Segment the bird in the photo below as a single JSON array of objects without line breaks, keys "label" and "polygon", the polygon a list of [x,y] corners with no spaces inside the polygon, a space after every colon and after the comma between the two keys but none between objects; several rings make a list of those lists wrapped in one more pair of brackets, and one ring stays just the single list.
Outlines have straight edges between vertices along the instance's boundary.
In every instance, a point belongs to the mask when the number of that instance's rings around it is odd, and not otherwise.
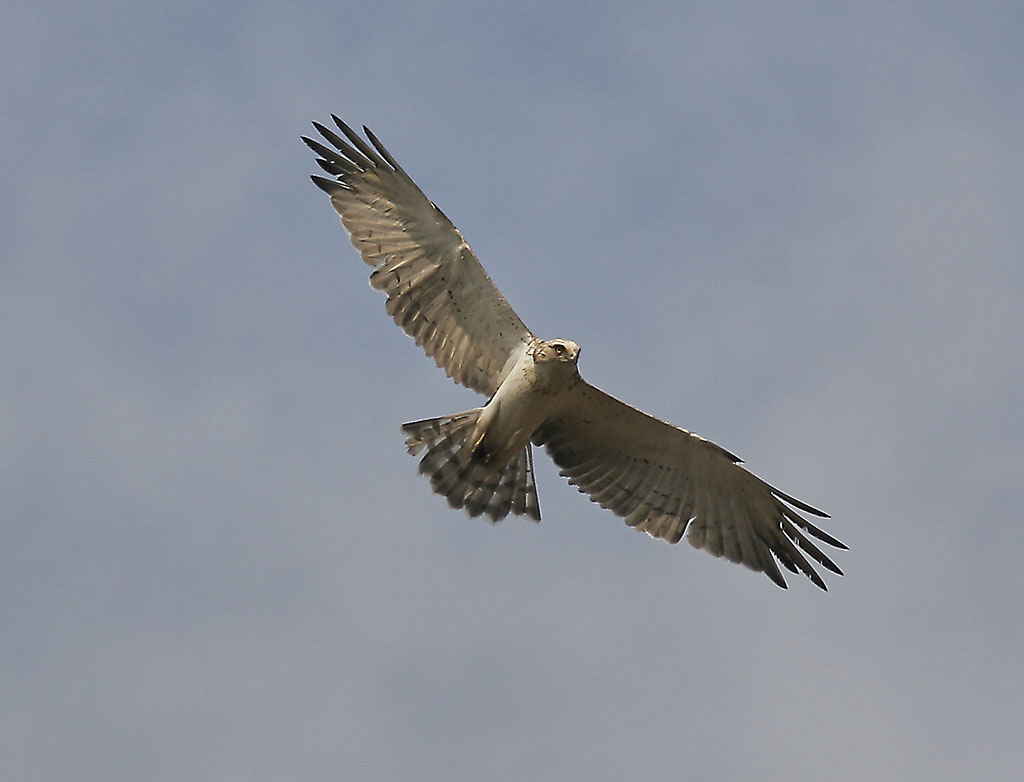
[{"label": "bird", "polygon": [[540,339],[531,332],[502,295],[459,230],[424,193],[370,129],[363,125],[363,137],[332,113],[335,128],[313,121],[320,140],[301,136],[328,177],[312,175],[312,182],[326,193],[357,251],[372,270],[369,284],[386,295],[385,311],[454,381],[487,397],[483,406],[453,414],[402,424],[408,453],[420,457],[419,470],[451,507],[498,522],[511,514],[540,522],[541,516],[534,476],[532,448],[543,446],[569,483],[636,529],[672,544],[685,538],[694,547],[762,573],[782,589],[788,587],[779,566],[806,577],[823,591],[828,589],[812,562],[839,576],[843,573],[813,540],[838,549],[848,548],[798,512],[829,519],[826,513],[775,488],[741,466],[741,459],[705,438],[634,408],[588,383],[579,373],[580,345],[568,339]]}]

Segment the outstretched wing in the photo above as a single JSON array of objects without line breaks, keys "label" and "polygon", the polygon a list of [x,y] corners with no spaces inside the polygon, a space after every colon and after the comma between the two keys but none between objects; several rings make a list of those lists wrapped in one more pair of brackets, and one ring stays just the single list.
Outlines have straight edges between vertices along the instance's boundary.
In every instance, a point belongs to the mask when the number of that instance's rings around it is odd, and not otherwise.
[{"label": "outstretched wing", "polygon": [[777,563],[794,572],[801,572],[823,590],[826,586],[807,558],[841,576],[841,570],[809,539],[809,535],[842,550],[847,547],[815,526],[789,506],[826,518],[826,514],[782,493],[741,467],[738,458],[708,440],[655,418],[582,381],[567,395],[565,404],[535,432],[533,443],[545,446],[565,477],[598,504],[625,518],[627,524],[674,544],[685,534],[692,545],[764,573],[778,586],[787,587]]},{"label": "outstretched wing", "polygon": [[330,147],[304,136],[303,140],[318,156],[317,163],[337,179],[312,176],[313,181],[328,194],[353,243],[367,264],[376,268],[369,278],[373,287],[387,293],[386,311],[455,381],[488,396],[498,388],[506,365],[533,336],[498,290],[455,225],[427,198],[368,128],[363,127],[370,144],[336,117],[331,115],[345,139],[319,123],[312,123]]}]

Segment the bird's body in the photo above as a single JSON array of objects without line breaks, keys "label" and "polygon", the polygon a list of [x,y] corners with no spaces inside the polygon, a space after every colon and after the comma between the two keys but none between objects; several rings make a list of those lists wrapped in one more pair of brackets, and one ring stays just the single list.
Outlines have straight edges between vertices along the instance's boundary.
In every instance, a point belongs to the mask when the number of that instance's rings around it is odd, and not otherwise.
[{"label": "bird's body", "polygon": [[694,546],[763,572],[776,584],[786,587],[778,563],[826,588],[806,556],[835,573],[842,572],[807,536],[840,548],[846,547],[795,511],[793,507],[821,516],[825,514],[781,492],[740,467],[738,458],[711,442],[633,408],[587,383],[578,373],[579,346],[567,339],[540,340],[526,327],[488,277],[466,241],[445,215],[427,198],[368,129],[366,141],[335,117],[341,136],[317,123],[313,124],[331,147],[303,138],[318,155],[318,165],[337,178],[312,177],[328,195],[363,259],[375,268],[370,285],[387,293],[387,312],[453,379],[489,397],[484,407],[403,425],[409,452],[421,457],[420,469],[451,506],[498,521],[510,513],[540,520],[530,445],[544,445],[569,482],[638,529],[675,544],[685,535]]},{"label": "bird's body", "polygon": [[475,459],[500,468],[519,450],[529,446],[532,436],[538,428],[564,400],[571,387],[581,380],[576,365],[580,348],[569,340],[535,341],[520,357],[503,379],[492,397],[482,409],[468,443]]}]

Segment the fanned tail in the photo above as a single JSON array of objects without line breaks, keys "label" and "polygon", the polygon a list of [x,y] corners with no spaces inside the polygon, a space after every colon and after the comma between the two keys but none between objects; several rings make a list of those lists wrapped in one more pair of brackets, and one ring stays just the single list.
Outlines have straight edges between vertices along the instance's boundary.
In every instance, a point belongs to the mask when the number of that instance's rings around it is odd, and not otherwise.
[{"label": "fanned tail", "polygon": [[406,435],[407,450],[413,455],[426,451],[419,464],[419,471],[428,476],[434,492],[446,497],[451,508],[463,508],[473,517],[485,514],[494,522],[500,521],[510,513],[540,521],[540,512],[533,472],[531,445],[527,445],[504,465],[487,464],[475,459],[466,442],[482,409],[477,408],[466,412],[403,424],[402,430]]}]

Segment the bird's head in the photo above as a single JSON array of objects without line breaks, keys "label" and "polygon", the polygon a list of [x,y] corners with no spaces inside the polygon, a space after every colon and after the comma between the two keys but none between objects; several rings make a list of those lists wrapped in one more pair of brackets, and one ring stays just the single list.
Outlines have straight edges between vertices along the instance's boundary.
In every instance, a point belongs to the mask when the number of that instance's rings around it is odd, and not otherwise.
[{"label": "bird's head", "polygon": [[534,361],[539,362],[554,362],[573,365],[577,363],[581,348],[574,341],[563,339],[554,339],[541,342],[534,351]]}]

